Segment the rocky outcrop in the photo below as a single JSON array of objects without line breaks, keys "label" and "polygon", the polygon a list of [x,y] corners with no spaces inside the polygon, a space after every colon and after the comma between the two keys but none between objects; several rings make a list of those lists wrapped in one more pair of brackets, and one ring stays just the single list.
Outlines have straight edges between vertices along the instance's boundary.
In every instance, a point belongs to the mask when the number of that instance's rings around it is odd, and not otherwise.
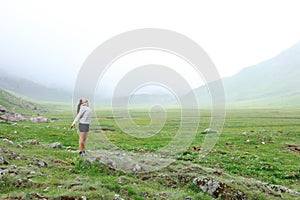
[{"label": "rocky outcrop", "polygon": [[28,120],[34,123],[44,123],[48,121],[48,119],[40,116],[42,116],[42,114],[38,114],[38,117],[34,118],[34,117],[27,119],[23,116],[29,114],[22,114],[14,112],[14,108],[11,109],[11,111],[8,111],[4,106],[0,105],[0,121],[3,120],[1,121],[15,122],[24,121]]},{"label": "rocky outcrop", "polygon": [[10,114],[6,112],[5,114],[4,112],[4,114],[0,116],[0,119],[3,120],[13,122],[25,121],[26,120],[21,114],[17,113]]},{"label": "rocky outcrop", "polygon": [[215,198],[220,198],[224,200],[247,200],[247,198],[245,194],[241,191],[233,188],[228,185],[217,180],[210,178],[207,177],[203,178],[196,178],[193,180],[193,184],[194,184],[200,187],[200,188],[203,192],[207,193]]},{"label": "rocky outcrop", "polygon": [[11,113],[7,111],[7,110],[4,106],[0,105],[0,120],[14,122],[24,121],[26,120],[23,116],[22,114],[11,112]]}]

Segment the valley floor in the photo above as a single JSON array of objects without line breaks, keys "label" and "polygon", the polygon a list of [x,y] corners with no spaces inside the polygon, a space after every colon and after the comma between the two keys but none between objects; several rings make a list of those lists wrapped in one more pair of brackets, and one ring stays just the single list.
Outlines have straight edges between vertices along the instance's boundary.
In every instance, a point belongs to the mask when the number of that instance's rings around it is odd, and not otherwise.
[{"label": "valley floor", "polygon": [[[266,109],[252,110],[228,110],[223,130],[217,142],[209,153],[203,158],[199,157],[203,148],[203,141],[211,134],[218,134],[213,132],[209,133],[204,132],[210,125],[210,112],[205,110],[201,112],[199,127],[190,145],[179,154],[173,155],[174,162],[149,173],[143,169],[143,165],[129,165],[128,170],[119,170],[118,161],[112,159],[113,155],[121,160],[128,159],[133,155],[150,154],[157,152],[170,143],[177,133],[181,124],[178,110],[170,109],[163,127],[157,134],[139,138],[125,133],[118,126],[115,121],[116,116],[106,109],[100,109],[94,117],[87,145],[88,153],[86,157],[79,157],[77,151],[78,135],[76,131],[68,129],[73,117],[71,113],[62,110],[55,112],[45,113],[45,117],[55,119],[46,123],[18,122],[19,123],[0,122],[0,199],[138,199],[294,199],[300,199],[300,110],[270,110]],[[145,110],[132,110],[131,116],[134,123],[140,126],[145,126],[151,122],[149,115]],[[158,158],[155,163],[164,162]]]}]

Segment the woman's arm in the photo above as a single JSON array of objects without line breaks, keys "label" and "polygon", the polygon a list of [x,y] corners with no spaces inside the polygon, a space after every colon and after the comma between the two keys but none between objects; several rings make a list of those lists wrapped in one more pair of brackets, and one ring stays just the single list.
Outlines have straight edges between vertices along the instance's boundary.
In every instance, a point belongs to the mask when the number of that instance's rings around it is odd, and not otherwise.
[{"label": "woman's arm", "polygon": [[82,116],[85,110],[81,108],[80,108],[79,112],[76,116],[73,122],[70,127],[72,129],[76,123]]}]

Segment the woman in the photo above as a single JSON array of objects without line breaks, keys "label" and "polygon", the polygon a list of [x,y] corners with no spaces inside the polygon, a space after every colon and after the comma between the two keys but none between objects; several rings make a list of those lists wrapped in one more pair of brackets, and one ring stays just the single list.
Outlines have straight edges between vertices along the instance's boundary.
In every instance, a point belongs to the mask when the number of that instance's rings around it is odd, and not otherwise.
[{"label": "woman", "polygon": [[89,125],[91,121],[92,114],[92,110],[89,108],[87,99],[83,98],[82,100],[81,98],[77,107],[77,115],[74,120],[70,127],[72,129],[73,129],[77,121],[80,119],[79,126],[80,135],[79,140],[79,150],[80,150],[79,154],[80,156],[84,156],[86,154],[85,147],[86,140],[89,130]]}]

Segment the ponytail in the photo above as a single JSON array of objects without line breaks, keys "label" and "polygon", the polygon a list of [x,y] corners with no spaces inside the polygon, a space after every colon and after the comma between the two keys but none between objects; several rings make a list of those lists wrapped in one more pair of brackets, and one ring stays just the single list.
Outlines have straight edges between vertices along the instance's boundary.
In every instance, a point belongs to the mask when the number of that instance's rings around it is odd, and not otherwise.
[{"label": "ponytail", "polygon": [[78,104],[77,107],[77,115],[79,113],[81,105],[82,105],[82,99],[80,99]]}]

